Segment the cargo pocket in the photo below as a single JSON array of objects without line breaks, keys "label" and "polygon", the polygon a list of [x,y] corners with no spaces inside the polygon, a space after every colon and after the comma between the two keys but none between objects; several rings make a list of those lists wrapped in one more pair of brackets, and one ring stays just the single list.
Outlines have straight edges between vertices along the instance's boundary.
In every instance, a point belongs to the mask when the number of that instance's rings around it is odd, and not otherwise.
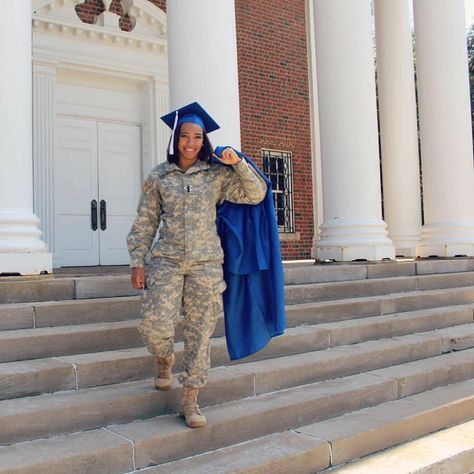
[{"label": "cargo pocket", "polygon": [[222,293],[224,292],[227,286],[224,280],[221,280],[218,284],[214,286],[212,300],[214,316],[216,319],[221,316],[224,310]]}]

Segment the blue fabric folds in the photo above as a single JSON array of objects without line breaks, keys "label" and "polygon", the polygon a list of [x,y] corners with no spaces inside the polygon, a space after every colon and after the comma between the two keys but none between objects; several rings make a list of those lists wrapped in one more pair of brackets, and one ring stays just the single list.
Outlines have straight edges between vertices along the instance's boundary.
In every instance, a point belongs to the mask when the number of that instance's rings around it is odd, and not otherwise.
[{"label": "blue fabric folds", "polygon": [[[241,158],[245,159],[267,182],[268,188],[265,199],[258,205],[237,204],[225,201],[217,209],[217,228],[224,252],[224,276],[227,286],[223,296],[227,347],[231,360],[241,359],[258,351],[265,347],[271,338],[282,334],[286,327],[283,269],[280,251],[280,245],[270,181],[256,166],[252,160],[239,151],[235,150]],[[226,147],[217,147],[215,153],[218,157]]]}]

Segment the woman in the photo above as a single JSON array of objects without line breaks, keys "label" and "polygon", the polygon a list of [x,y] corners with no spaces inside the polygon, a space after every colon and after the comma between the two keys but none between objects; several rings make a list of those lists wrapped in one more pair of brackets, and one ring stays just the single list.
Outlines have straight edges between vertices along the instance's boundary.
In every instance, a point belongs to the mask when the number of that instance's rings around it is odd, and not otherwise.
[{"label": "woman", "polygon": [[[142,321],[139,330],[149,351],[156,357],[155,387],[162,390],[170,390],[172,383],[172,369],[174,361],[173,344],[175,326],[182,309],[184,348],[182,370],[178,379],[184,385],[180,413],[187,425],[194,428],[206,425],[206,420],[200,411],[197,402],[199,388],[205,384],[210,364],[210,342],[218,317],[222,312],[222,293],[225,288],[222,269],[223,253],[216,227],[216,206],[224,200],[245,204],[259,204],[266,195],[267,185],[254,169],[238,156],[232,148],[225,148],[220,159],[215,155],[207,135],[220,127],[198,103],[192,103],[161,118],[173,130],[167,155],[167,162],[157,165],[148,176],[141,198],[137,217],[127,238],[132,270],[132,284],[135,289],[145,289],[142,301]],[[151,246],[160,222],[159,238],[151,250],[151,264],[145,277],[144,260]],[[223,164],[209,162],[213,155]]]}]

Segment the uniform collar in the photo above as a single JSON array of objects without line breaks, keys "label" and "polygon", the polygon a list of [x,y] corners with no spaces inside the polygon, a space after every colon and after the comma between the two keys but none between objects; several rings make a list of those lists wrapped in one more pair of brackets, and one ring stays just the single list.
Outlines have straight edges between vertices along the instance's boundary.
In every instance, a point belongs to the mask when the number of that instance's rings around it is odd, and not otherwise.
[{"label": "uniform collar", "polygon": [[175,163],[170,163],[168,162],[166,163],[162,174],[164,175],[165,174],[177,171],[182,173],[185,174],[190,174],[198,172],[204,170],[209,169],[210,167],[209,163],[201,160],[199,160],[185,172],[179,168],[179,166]]}]

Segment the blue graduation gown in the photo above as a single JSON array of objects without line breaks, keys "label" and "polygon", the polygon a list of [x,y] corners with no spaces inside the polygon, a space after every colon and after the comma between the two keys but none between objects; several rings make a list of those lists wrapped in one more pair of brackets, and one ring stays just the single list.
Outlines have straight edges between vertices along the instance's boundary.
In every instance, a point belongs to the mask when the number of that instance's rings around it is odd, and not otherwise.
[{"label": "blue graduation gown", "polygon": [[[231,360],[241,359],[258,351],[265,347],[271,338],[282,334],[286,327],[283,269],[280,251],[280,244],[270,181],[256,166],[252,160],[239,151],[235,150],[241,158],[245,159],[260,175],[266,181],[268,188],[265,199],[258,205],[237,204],[226,201],[217,208],[217,229],[224,252],[224,276],[227,288],[223,295],[227,347]],[[215,152],[219,157],[226,147],[217,147]]]}]

